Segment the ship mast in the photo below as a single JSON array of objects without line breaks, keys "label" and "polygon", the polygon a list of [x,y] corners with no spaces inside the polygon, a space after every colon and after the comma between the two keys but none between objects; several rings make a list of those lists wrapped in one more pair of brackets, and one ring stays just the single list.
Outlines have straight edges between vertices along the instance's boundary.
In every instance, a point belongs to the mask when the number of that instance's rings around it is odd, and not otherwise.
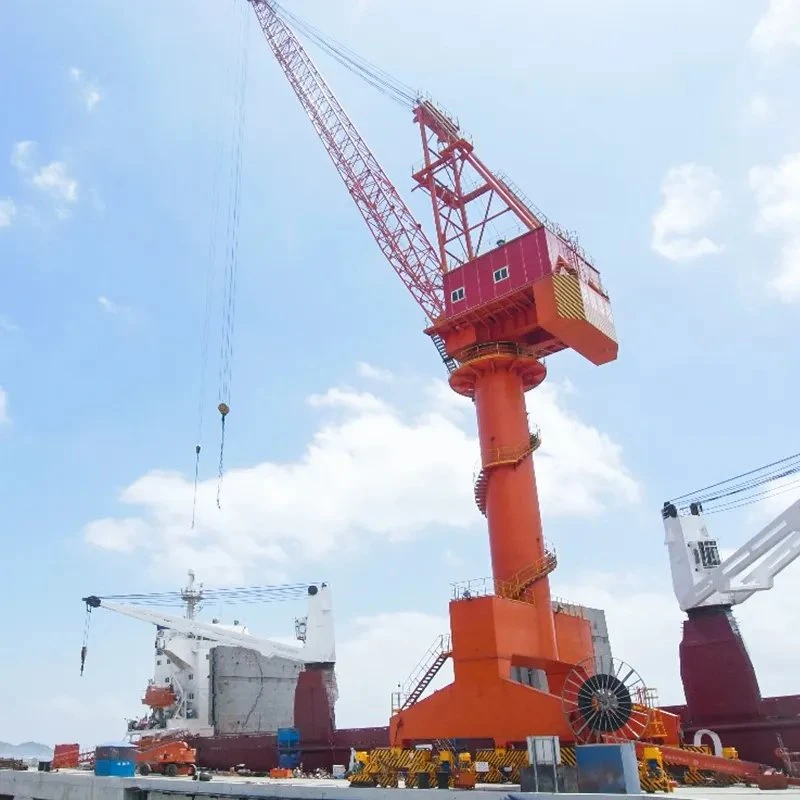
[{"label": "ship mast", "polygon": [[203,584],[200,583],[198,589],[194,589],[195,579],[195,572],[191,569],[187,571],[189,579],[188,584],[181,592],[181,598],[186,606],[185,617],[190,620],[195,618],[197,609],[204,597],[203,590]]}]

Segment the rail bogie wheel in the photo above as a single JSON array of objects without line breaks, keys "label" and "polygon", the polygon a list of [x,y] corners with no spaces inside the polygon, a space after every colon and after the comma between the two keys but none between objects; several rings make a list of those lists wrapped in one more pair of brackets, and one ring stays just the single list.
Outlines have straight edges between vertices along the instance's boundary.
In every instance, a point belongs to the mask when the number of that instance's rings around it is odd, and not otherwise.
[{"label": "rail bogie wheel", "polygon": [[581,743],[619,740],[635,741],[641,738],[650,723],[652,709],[648,703],[648,694],[645,684],[636,670],[625,662],[612,658],[587,659],[574,666],[565,680],[562,695],[562,708],[577,742]]}]

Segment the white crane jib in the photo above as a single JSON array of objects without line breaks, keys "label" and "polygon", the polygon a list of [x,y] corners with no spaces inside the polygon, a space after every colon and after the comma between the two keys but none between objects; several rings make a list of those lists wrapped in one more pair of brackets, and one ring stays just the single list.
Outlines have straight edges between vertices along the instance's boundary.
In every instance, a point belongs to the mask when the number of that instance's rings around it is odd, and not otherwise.
[{"label": "white crane jib", "polygon": [[674,503],[665,503],[662,512],[665,530],[665,543],[668,548],[674,593],[683,611],[705,606],[734,605],[742,603],[756,592],[772,589],[774,578],[800,555],[800,500],[798,500],[724,561],[720,559],[717,541],[710,536],[702,515],[701,503],[691,503],[688,514],[681,514]]},{"label": "white crane jib", "polygon": [[[218,624],[202,622],[196,619],[171,615],[155,610],[118,604],[96,597],[85,598],[88,605],[94,608],[102,608],[194,638],[222,645],[242,647],[256,651],[266,657],[280,657],[303,663],[335,663],[335,641],[330,587],[325,584],[308,586],[308,612],[304,621],[305,637],[302,646],[287,644],[253,636],[246,632]],[[173,653],[177,660],[182,660],[179,653]]]}]

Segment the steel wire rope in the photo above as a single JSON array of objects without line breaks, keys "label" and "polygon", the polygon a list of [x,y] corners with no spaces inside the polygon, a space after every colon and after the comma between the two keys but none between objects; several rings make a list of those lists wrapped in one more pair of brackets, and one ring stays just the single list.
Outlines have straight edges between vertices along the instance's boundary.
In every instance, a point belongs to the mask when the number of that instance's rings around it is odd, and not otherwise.
[{"label": "steel wire rope", "polygon": [[[771,468],[779,466],[795,460],[800,459],[800,452],[792,455],[740,474],[728,479],[717,482],[704,487],[693,492],[689,492],[672,498],[671,502],[676,504],[684,500],[694,500],[699,497],[712,497],[716,496],[702,494],[716,488],[731,484],[738,480],[752,476]],[[799,464],[791,471],[796,471],[800,468]],[[722,496],[722,493],[717,493],[718,496]]]},{"label": "steel wire rope", "polygon": [[[775,469],[767,473],[760,475],[756,475],[738,483],[734,483],[737,478],[731,479],[728,483],[733,484],[727,489],[718,491],[714,493],[701,493],[695,496],[701,499],[713,499],[761,485],[797,472],[800,467],[800,463],[797,463],[781,469]],[[758,473],[768,468],[766,465],[759,470],[755,470],[748,474]],[[790,461],[792,457],[786,460]]]},{"label": "steel wire rope", "polygon": [[236,303],[239,250],[239,233],[243,144],[246,114],[246,95],[249,55],[248,46],[249,14],[243,10],[240,17],[238,80],[235,101],[234,140],[230,179],[225,251],[227,257],[226,262],[222,317],[222,333],[220,345],[219,403],[218,408],[221,418],[221,429],[216,506],[221,509],[221,495],[224,472],[224,462],[226,418],[230,408]]},{"label": "steel wire rope", "polygon": [[384,70],[361,56],[350,48],[334,39],[274,1],[272,5],[279,17],[318,47],[326,52],[343,66],[360,77],[379,91],[402,105],[411,108],[420,94]]},{"label": "steel wire rope", "polygon": [[[210,336],[212,304],[216,279],[216,271],[218,256],[217,246],[220,203],[220,185],[221,181],[224,125],[217,125],[216,132],[212,146],[213,152],[211,190],[211,205],[207,265],[205,279],[205,295],[202,325],[200,371],[198,395],[198,419],[195,450],[195,469],[191,529],[195,527],[196,518],[200,460],[204,427]],[[226,60],[223,68],[221,86],[226,90],[231,81],[232,63]],[[227,53],[230,48],[230,27],[226,26],[225,30],[228,34],[222,44],[222,50]]]},{"label": "steel wire rope", "polygon": [[755,504],[773,498],[800,488],[800,477],[792,482],[772,491],[762,492],[747,498],[741,498],[735,501],[712,508],[708,510],[704,509],[704,513],[710,514],[733,510]]},{"label": "steel wire rope", "polygon": [[[233,603],[250,603],[296,599],[307,596],[309,583],[300,583],[275,586],[251,587],[236,587],[216,589],[203,589],[202,596],[202,602],[227,601]],[[162,606],[167,605],[185,605],[182,592],[176,591],[164,592],[97,595],[98,600],[123,601],[132,605]]]},{"label": "steel wire rope", "polygon": [[[771,474],[761,479],[736,486],[725,492],[718,493],[701,499],[700,503],[712,503],[726,498],[730,498],[761,487],[765,487],[768,484],[796,475],[800,467]],[[755,493],[756,495],[768,493],[770,490],[767,488]]]}]

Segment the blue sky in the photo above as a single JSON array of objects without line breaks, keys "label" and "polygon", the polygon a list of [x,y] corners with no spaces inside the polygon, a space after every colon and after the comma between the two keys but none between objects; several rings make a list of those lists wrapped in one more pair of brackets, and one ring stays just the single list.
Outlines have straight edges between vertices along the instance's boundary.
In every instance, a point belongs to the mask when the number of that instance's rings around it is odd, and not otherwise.
[{"label": "blue sky", "polygon": [[[478,455],[470,409],[447,393],[435,351],[420,331],[424,320],[378,252],[242,0],[144,0],[136,4],[78,0],[41,15],[22,0],[6,0],[0,24],[7,45],[0,58],[0,270],[0,459],[6,640],[18,643],[0,668],[0,740],[95,741],[119,734],[118,719],[134,713],[151,668],[151,631],[136,622],[94,614],[86,676],[78,679],[83,594],[178,588],[190,566],[209,584],[329,579],[336,590],[342,719],[345,724],[379,724],[387,717],[388,694],[445,625],[450,581],[489,573],[483,520],[471,504],[471,477]],[[549,360],[549,382],[528,400],[546,442],[537,460],[547,535],[560,551],[553,592],[608,608],[614,654],[631,661],[668,702],[680,700],[676,649],[681,619],[672,597],[658,508],[666,498],[792,452],[798,378],[794,369],[800,289],[800,117],[795,100],[800,52],[800,16],[790,0],[649,3],[501,0],[492,4],[412,0],[286,0],[293,11],[457,114],[487,164],[509,174],[550,217],[579,232],[611,293],[620,341],[620,360],[599,370],[567,352]],[[248,54],[235,349],[222,512],[214,508],[222,262],[210,258],[210,239],[224,242],[241,24]],[[314,50],[310,51],[383,165],[407,198],[420,144],[408,114]],[[791,604],[792,580],[786,575],[776,590],[741,609],[740,617],[766,692],[790,692],[800,657],[796,642],[774,643]],[[713,518],[718,538],[733,546],[781,507]],[[238,610],[257,632],[286,635],[299,607]],[[198,527],[188,536],[199,404],[205,408]],[[206,277],[214,276],[207,389],[199,390]],[[660,634],[658,653],[639,641],[645,616]],[[411,206],[426,225],[429,210],[415,193]]]}]

